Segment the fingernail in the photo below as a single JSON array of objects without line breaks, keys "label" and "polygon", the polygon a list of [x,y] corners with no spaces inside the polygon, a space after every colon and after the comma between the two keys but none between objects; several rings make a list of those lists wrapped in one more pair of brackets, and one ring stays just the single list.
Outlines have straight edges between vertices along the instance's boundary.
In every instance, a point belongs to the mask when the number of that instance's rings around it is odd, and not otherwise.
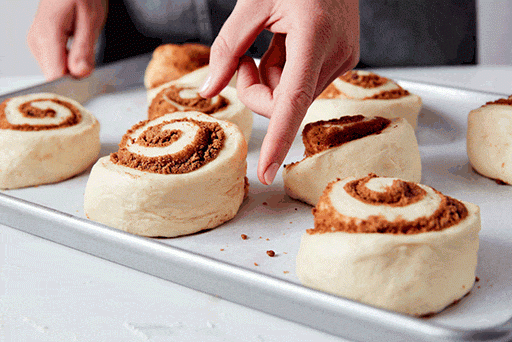
[{"label": "fingernail", "polygon": [[91,69],[91,65],[85,60],[80,60],[76,63],[74,73],[78,75],[82,75],[88,73]]},{"label": "fingernail", "polygon": [[200,94],[207,90],[209,88],[211,81],[211,77],[209,74],[208,76],[201,87],[199,91]]},{"label": "fingernail", "polygon": [[278,163],[272,163],[267,169],[264,174],[264,179],[267,185],[270,185],[274,180],[278,170],[280,166]]}]

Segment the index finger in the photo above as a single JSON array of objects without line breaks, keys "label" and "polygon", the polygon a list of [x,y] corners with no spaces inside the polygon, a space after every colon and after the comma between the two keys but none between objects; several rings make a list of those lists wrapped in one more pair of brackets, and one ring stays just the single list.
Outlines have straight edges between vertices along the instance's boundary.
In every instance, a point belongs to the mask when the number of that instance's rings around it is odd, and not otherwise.
[{"label": "index finger", "polygon": [[239,0],[235,6],[234,10],[225,22],[211,47],[209,69],[209,75],[200,92],[201,96],[206,97],[211,97],[216,95],[226,86],[238,67],[239,61],[244,54],[255,40],[257,36],[264,28],[265,23],[269,16],[269,11],[262,7],[269,2],[261,2],[247,1]]},{"label": "index finger", "polygon": [[323,62],[323,53],[321,49],[315,49],[315,39],[307,32],[296,32],[287,34],[286,44],[287,59],[278,85],[274,91],[272,116],[261,149],[258,166],[258,177],[262,183],[267,184],[272,183],[279,167],[282,163],[288,152],[309,106],[313,100],[319,76]]}]

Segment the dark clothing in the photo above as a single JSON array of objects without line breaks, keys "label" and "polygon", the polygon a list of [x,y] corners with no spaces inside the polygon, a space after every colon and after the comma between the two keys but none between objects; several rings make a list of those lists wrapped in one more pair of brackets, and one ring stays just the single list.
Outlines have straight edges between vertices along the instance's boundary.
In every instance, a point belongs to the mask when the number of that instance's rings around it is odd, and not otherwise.
[{"label": "dark clothing", "polygon": [[[234,7],[236,0],[132,0],[116,1],[110,1],[105,27],[99,41],[100,47],[97,60],[98,64],[102,64],[152,51],[160,44],[193,42],[211,45]],[[248,55],[259,58],[265,52],[272,37],[272,33],[265,31],[260,34],[255,42],[248,51]]]},{"label": "dark clothing", "polygon": [[[358,68],[368,67],[427,65],[476,64],[476,7],[475,0],[360,0],[361,32],[361,56]],[[236,0],[125,0],[116,2],[110,1],[106,24],[100,40],[100,51],[98,57],[98,65],[152,51],[159,45],[166,43],[196,42],[211,45],[235,5]],[[264,30],[247,54],[253,57],[261,57],[266,50],[272,36],[270,32]]]},{"label": "dark clothing", "polygon": [[383,66],[444,65],[463,64],[476,64],[476,6],[475,1],[455,0],[360,0],[361,32],[360,44],[361,58],[361,64],[374,67]]}]

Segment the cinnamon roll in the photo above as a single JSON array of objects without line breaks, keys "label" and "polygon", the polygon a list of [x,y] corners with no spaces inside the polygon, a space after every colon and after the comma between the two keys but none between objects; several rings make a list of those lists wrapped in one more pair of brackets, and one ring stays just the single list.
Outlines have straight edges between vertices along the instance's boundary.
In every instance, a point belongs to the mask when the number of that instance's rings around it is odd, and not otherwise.
[{"label": "cinnamon roll", "polygon": [[[182,45],[172,44],[167,44],[161,45],[154,50],[152,57],[145,71],[144,80],[145,87],[149,90],[157,87],[165,83],[182,78],[185,82],[194,83],[197,87],[201,86],[208,75],[210,48],[205,45],[194,43],[187,43]],[[230,85],[234,87],[236,78],[231,79]]]},{"label": "cinnamon roll", "polygon": [[311,122],[336,118],[346,115],[356,115],[361,114],[367,116],[381,116],[387,118],[393,118],[397,117],[404,118],[409,122],[414,129],[417,127],[417,120],[422,105],[422,101],[420,97],[407,91],[391,80],[367,71],[357,71],[353,70],[348,72],[337,78],[325,89],[311,105],[302,123],[302,127]]},{"label": "cinnamon roll", "polygon": [[229,220],[235,216],[243,200],[246,190],[246,165],[247,145],[241,132],[234,124],[197,112],[185,112],[165,115],[152,120],[143,121],[135,125],[123,136],[117,152],[99,159],[93,168],[86,186],[84,200],[84,211],[89,219],[135,234],[154,237],[171,237],[189,234],[215,227]]},{"label": "cinnamon roll", "polygon": [[303,284],[307,286],[374,306],[411,315],[420,316],[436,313],[465,296],[474,284],[479,242],[480,214],[478,206],[451,198],[427,186],[394,178],[387,178],[370,175],[359,179],[351,177],[329,183],[314,211],[314,228],[309,230],[303,235],[297,258],[297,274]]},{"label": "cinnamon roll", "polygon": [[148,118],[153,119],[169,113],[188,111],[196,111],[211,115],[217,119],[229,121],[237,125],[241,130],[248,142],[251,136],[253,121],[253,113],[238,99],[236,89],[229,86],[225,87],[218,95],[210,99],[202,98],[198,93],[199,91],[197,85],[180,80],[166,83],[154,89],[148,90],[148,100],[149,104],[148,113]]},{"label": "cinnamon roll", "polygon": [[25,187],[57,182],[64,180],[80,173],[88,167],[97,159],[100,149],[100,143],[99,136],[100,126],[96,118],[79,103],[66,97],[48,93],[37,93],[10,98],[0,104],[0,188],[9,189]]},{"label": "cinnamon roll", "polygon": [[[209,62],[210,47],[200,44],[188,43],[183,45],[169,44],[161,45],[154,50],[150,61],[146,69],[144,77],[144,84],[147,89],[151,89],[168,82],[179,78],[190,73],[208,66]],[[201,75],[206,76],[204,70]]]},{"label": "cinnamon roll", "polygon": [[416,182],[421,181],[421,161],[417,141],[411,125],[403,118],[390,119],[379,117],[367,117],[359,115],[347,116],[327,121],[319,121],[306,125],[302,134],[306,157],[301,161],[284,166],[283,177],[286,193],[291,197],[313,205],[317,203],[328,183],[338,178],[343,178],[351,176],[361,177],[371,173],[375,173],[381,176],[396,177]]},{"label": "cinnamon roll", "polygon": [[495,180],[500,184],[512,184],[512,96],[492,102],[489,102],[483,106],[470,112],[468,118],[467,143],[467,153],[471,164],[476,171],[484,176]]}]

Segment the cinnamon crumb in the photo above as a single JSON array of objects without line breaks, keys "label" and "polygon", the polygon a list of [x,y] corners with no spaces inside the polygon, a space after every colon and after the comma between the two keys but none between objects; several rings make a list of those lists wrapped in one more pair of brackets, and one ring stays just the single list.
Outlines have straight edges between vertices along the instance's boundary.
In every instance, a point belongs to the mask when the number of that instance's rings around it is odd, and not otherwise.
[{"label": "cinnamon crumb", "polygon": [[266,241],[269,241],[269,238],[267,238]]},{"label": "cinnamon crumb", "polygon": [[245,240],[249,237],[245,234],[241,234],[241,238],[244,240]]},{"label": "cinnamon crumb", "polygon": [[266,202],[261,203],[265,206],[267,206],[269,204]]},{"label": "cinnamon crumb", "polygon": [[288,274],[290,272],[288,271],[283,271],[284,274]]},{"label": "cinnamon crumb", "polygon": [[475,278],[476,283],[477,282],[481,281],[480,280],[480,279],[477,275]]},{"label": "cinnamon crumb", "polygon": [[254,262],[254,266],[260,266],[255,262]]},{"label": "cinnamon crumb", "polygon": [[224,251],[223,247],[221,250],[220,248],[220,251]]},{"label": "cinnamon crumb", "polygon": [[266,252],[268,256],[273,257],[275,256],[275,252],[273,250],[269,250]]}]

